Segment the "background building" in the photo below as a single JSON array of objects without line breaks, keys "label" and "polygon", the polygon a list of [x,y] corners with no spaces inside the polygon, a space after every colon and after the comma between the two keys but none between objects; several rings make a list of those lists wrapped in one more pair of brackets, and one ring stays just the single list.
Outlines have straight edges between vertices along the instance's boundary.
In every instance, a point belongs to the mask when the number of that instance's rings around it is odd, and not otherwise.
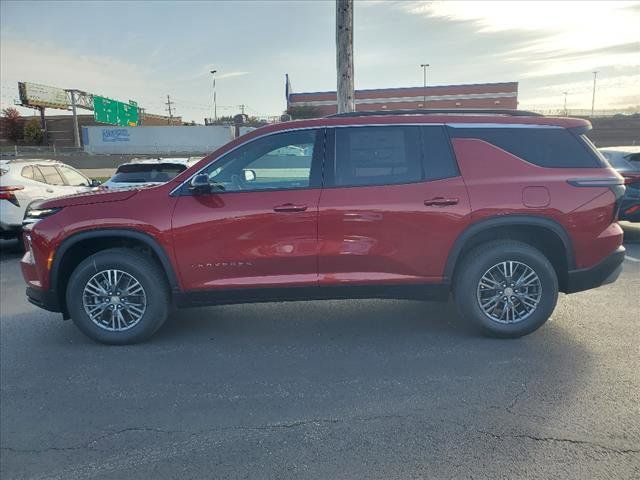
[{"label": "background building", "polygon": [[[433,108],[448,109],[517,109],[518,82],[494,83],[439,86],[355,90],[356,110],[364,111]],[[303,93],[291,93],[287,87],[287,107],[313,107],[317,109],[320,116],[330,115],[337,112],[337,96],[336,91]]]}]

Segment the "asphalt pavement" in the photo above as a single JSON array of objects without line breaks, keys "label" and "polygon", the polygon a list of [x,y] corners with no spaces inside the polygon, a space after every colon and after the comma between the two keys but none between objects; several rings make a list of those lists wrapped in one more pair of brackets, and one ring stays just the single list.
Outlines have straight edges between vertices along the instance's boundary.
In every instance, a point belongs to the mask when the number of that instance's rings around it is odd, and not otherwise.
[{"label": "asphalt pavement", "polygon": [[44,312],[26,302],[18,261],[19,255],[7,241],[0,244],[0,476],[4,479],[202,479],[207,478],[304,479],[442,479],[597,478],[635,479],[640,478],[640,228],[627,226],[627,257],[619,281],[589,292],[561,296],[553,318],[537,332],[517,340],[484,339],[462,321],[451,304],[382,300],[305,302],[211,307],[180,311],[147,343],[135,346],[109,347],[95,344],[57,314]]}]

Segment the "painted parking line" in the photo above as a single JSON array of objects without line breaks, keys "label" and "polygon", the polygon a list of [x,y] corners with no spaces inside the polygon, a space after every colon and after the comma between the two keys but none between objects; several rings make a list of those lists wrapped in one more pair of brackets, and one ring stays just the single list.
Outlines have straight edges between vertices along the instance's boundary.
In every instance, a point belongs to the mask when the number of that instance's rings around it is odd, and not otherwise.
[{"label": "painted parking line", "polygon": [[628,260],[633,261],[631,262],[636,262],[640,263],[640,259],[627,255],[624,257]]}]

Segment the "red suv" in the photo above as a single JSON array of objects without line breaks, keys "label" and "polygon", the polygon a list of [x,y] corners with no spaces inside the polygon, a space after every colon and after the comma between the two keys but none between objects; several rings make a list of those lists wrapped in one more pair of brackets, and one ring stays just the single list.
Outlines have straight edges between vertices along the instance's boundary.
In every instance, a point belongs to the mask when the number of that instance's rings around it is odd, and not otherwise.
[{"label": "red suv", "polygon": [[553,312],[559,292],[573,293],[616,280],[624,257],[623,232],[616,222],[618,200],[624,192],[623,179],[608,165],[585,136],[591,125],[583,119],[545,117],[519,111],[481,113],[419,111],[358,113],[267,126],[232,141],[162,186],[82,194],[43,202],[28,212],[25,222],[26,253],[21,263],[30,302],[72,319],[85,334],[103,343],[122,344],[142,341],[158,330],[173,307],[253,302],[342,298],[380,298],[447,299],[451,293],[462,315],[492,335],[515,338],[538,329]]}]

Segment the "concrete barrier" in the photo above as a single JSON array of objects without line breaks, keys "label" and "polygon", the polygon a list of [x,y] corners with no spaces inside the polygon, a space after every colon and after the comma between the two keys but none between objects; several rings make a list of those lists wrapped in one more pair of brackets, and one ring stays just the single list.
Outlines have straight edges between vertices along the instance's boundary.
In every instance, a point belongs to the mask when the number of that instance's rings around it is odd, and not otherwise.
[{"label": "concrete barrier", "polygon": [[226,126],[216,125],[214,126],[149,126],[127,127],[97,126],[82,127],[82,135],[85,152],[92,154],[159,154],[164,155],[173,154],[207,154],[234,139],[234,126]]}]

